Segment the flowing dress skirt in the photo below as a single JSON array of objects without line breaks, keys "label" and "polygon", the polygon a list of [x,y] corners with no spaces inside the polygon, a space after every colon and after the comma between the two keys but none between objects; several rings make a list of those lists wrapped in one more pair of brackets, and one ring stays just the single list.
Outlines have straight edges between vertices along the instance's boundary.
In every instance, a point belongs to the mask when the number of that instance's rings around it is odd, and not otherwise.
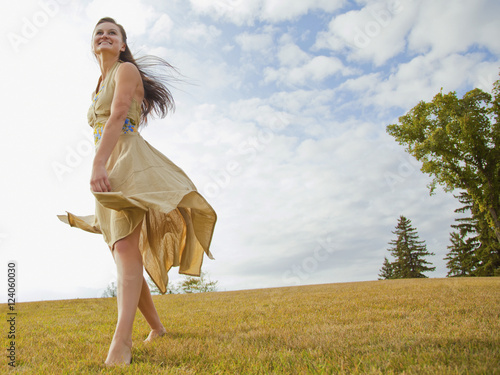
[{"label": "flowing dress skirt", "polygon": [[204,253],[213,260],[209,249],[217,217],[215,211],[197,191],[195,186],[184,172],[165,156],[153,147],[136,132],[121,135],[106,165],[112,192],[93,193],[96,199],[95,215],[85,216],[78,216],[68,212],[67,215],[57,215],[61,221],[89,232],[102,234],[106,242],[112,250],[115,242],[131,234],[137,226],[142,225],[139,246],[146,271],[162,293],[166,293],[168,282],[168,272],[172,266],[179,266],[179,273],[194,276],[200,276]]}]

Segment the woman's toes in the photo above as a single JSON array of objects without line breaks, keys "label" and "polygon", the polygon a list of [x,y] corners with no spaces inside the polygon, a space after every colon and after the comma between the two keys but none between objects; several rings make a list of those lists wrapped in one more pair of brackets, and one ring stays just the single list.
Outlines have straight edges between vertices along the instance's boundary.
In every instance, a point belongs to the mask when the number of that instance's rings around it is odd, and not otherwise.
[{"label": "woman's toes", "polygon": [[159,330],[153,330],[149,333],[148,337],[143,341],[146,342],[150,342],[166,334],[166,329],[163,328]]}]

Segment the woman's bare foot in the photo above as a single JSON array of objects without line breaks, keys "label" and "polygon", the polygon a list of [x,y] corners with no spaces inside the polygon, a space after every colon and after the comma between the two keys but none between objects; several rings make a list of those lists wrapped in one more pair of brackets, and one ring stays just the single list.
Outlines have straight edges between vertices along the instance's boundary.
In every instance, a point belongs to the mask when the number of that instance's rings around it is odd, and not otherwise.
[{"label": "woman's bare foot", "polygon": [[148,343],[166,334],[167,331],[166,330],[163,326],[161,329],[152,329],[148,336],[144,341],[146,343]]},{"label": "woman's bare foot", "polygon": [[105,362],[106,366],[123,365],[128,365],[131,363],[131,359],[132,355],[131,354],[132,342],[131,340],[127,342],[122,341],[118,340],[113,340],[110,346],[107,358]]}]

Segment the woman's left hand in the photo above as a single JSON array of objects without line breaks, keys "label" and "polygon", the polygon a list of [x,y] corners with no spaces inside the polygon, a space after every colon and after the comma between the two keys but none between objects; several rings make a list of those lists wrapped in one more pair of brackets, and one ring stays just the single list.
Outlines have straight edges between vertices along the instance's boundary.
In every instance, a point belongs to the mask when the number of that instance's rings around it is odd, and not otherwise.
[{"label": "woman's left hand", "polygon": [[111,187],[106,169],[104,165],[94,165],[92,169],[91,180],[90,179],[91,190],[94,192],[111,192]]}]

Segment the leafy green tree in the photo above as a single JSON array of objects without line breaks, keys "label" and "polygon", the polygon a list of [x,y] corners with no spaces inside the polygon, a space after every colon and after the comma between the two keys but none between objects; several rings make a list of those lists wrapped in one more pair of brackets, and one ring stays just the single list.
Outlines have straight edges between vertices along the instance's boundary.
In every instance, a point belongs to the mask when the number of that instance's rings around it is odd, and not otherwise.
[{"label": "leafy green tree", "polygon": [[116,297],[117,295],[117,286],[115,282],[111,282],[107,287],[103,293],[101,297],[104,298],[112,297]]},{"label": "leafy green tree", "polygon": [[[169,282],[167,288],[166,294],[198,293],[210,292],[217,291],[217,287],[218,281],[213,281],[209,279],[206,273],[202,272],[200,277],[192,277],[188,276],[183,280],[181,280],[175,284]],[[152,295],[157,295],[161,293],[155,283],[148,277],[147,281]]]},{"label": "leafy green tree", "polygon": [[462,99],[458,99],[455,92],[437,94],[430,103],[422,101],[407,113],[399,118],[399,123],[387,126],[387,132],[391,135],[402,145],[406,146],[406,150],[418,160],[422,162],[422,171],[432,176],[433,180],[429,187],[432,194],[437,184],[442,185],[447,192],[459,189],[466,191],[485,218],[488,226],[493,230],[496,239],[500,244],[500,79],[494,83],[493,96],[477,88],[466,93]]},{"label": "leafy green tree", "polygon": [[[167,286],[167,290],[166,294],[195,293],[200,293],[217,291],[217,287],[218,281],[213,281],[208,278],[207,274],[202,272],[200,277],[188,277],[175,284],[169,282]],[[102,297],[117,297],[117,286],[115,282],[111,282],[102,295]],[[150,289],[150,293],[153,295],[159,295],[162,293],[149,276],[147,276],[146,281]]]},{"label": "leafy green tree", "polygon": [[197,293],[212,292],[217,290],[217,285],[218,281],[212,281],[207,278],[206,274],[202,272],[200,277],[187,277],[178,287],[178,291],[186,293]]},{"label": "leafy green tree", "polygon": [[[150,293],[153,295],[161,295],[162,293],[150,277],[148,276],[146,280],[150,290]],[[176,294],[176,290],[175,286],[168,282],[166,294]]]},{"label": "leafy green tree", "polygon": [[394,262],[390,263],[390,267],[392,270],[392,279],[413,278],[426,278],[423,272],[435,271],[435,267],[428,267],[432,264],[423,257],[436,254],[427,251],[425,241],[420,241],[416,229],[412,227],[410,220],[401,215],[396,228],[392,233],[397,235],[396,239],[388,243],[393,246],[388,250],[394,258]]},{"label": "leafy green tree", "polygon": [[386,279],[393,279],[394,277],[394,268],[392,264],[387,258],[388,257],[384,257],[384,262],[379,275],[379,280]]}]

